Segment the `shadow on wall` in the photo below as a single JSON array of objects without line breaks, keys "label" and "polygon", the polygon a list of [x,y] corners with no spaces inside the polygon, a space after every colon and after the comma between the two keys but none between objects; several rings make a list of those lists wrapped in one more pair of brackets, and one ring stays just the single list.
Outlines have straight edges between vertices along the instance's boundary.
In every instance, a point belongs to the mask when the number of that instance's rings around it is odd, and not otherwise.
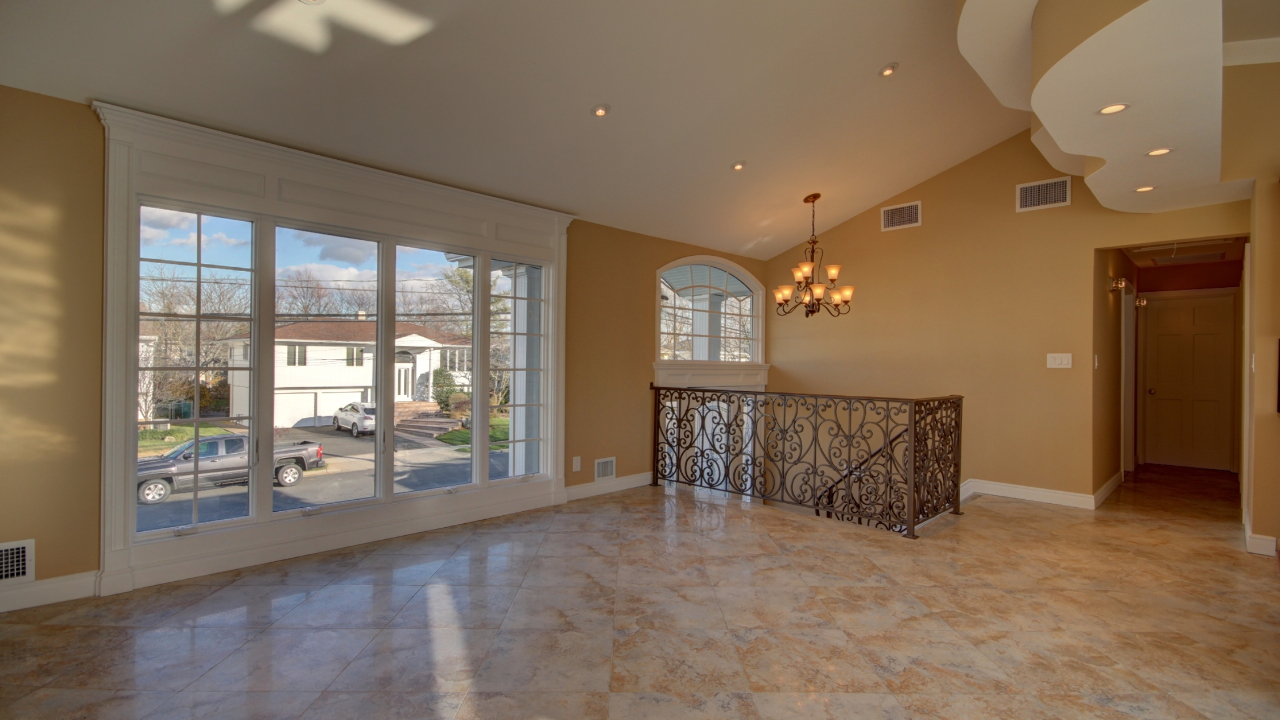
[{"label": "shadow on wall", "polygon": [[[57,383],[56,364],[59,352],[75,352],[74,348],[60,348],[57,329],[61,326],[66,295],[55,274],[55,241],[61,218],[58,208],[33,202],[11,192],[0,189],[0,436],[12,447],[22,447],[28,456],[73,451],[72,439],[59,427],[34,417],[22,407],[29,402],[41,402],[40,397]],[[68,414],[80,412],[78,408],[66,408]],[[17,392],[23,393],[23,399],[14,399]]]}]

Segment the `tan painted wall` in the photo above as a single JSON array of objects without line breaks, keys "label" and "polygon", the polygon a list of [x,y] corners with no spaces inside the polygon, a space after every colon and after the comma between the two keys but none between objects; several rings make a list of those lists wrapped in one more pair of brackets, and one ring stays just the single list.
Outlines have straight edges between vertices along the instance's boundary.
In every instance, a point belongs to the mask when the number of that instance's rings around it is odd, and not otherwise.
[{"label": "tan painted wall", "polygon": [[1253,290],[1253,345],[1256,367],[1253,378],[1254,421],[1253,500],[1252,533],[1272,537],[1280,537],[1280,411],[1277,407],[1278,375],[1280,364],[1280,182],[1273,176],[1256,182],[1254,198],[1251,282]]},{"label": "tan painted wall", "polygon": [[0,542],[35,538],[37,580],[98,569],[100,478],[104,131],[93,111],[84,105],[0,86],[0,439]]},{"label": "tan painted wall", "polygon": [[[693,255],[715,255],[734,261],[762,280],[765,262],[577,220],[568,227],[568,254],[566,328],[566,484],[574,485],[593,481],[593,463],[596,458],[617,457],[616,475],[621,477],[650,471],[652,459],[652,395],[648,385],[654,380],[653,364],[657,355],[656,326],[657,270],[670,262]],[[571,457],[582,457],[582,471],[572,472]]]},{"label": "tan painted wall", "polygon": [[[1093,376],[1095,267],[1093,250],[1172,240],[1243,234],[1250,224],[1248,201],[1160,214],[1125,214],[1102,208],[1081,180],[1075,179],[1071,207],[1020,213],[1014,212],[1014,185],[1061,176],[1044,160],[1023,132],[881,205],[922,200],[923,227],[881,233],[878,207],[851,219],[820,236],[829,260],[844,265],[843,277],[857,286],[852,315],[836,319],[769,316],[770,390],[911,397],[955,393],[965,395],[964,477],[1091,494],[1095,472],[1091,450],[1094,430]],[[789,281],[789,269],[800,257],[800,245],[767,262],[766,288]],[[1069,370],[1046,370],[1045,353],[1073,352],[1075,366]]]},{"label": "tan painted wall", "polygon": [[1280,365],[1280,181],[1280,136],[1275,118],[1280,117],[1280,63],[1224,67],[1223,132],[1223,180],[1255,178],[1251,239],[1252,266],[1250,276],[1253,312],[1251,338],[1256,364],[1253,380],[1254,459],[1252,468],[1254,491],[1252,533],[1273,537],[1280,536],[1280,415],[1277,411],[1277,369]]},{"label": "tan painted wall", "polygon": [[[1093,352],[1098,358],[1098,367],[1092,373],[1092,492],[1096,492],[1121,470],[1122,409],[1120,404],[1123,376],[1122,349],[1122,303],[1126,300],[1133,302],[1133,295],[1111,290],[1110,283],[1113,278],[1125,278],[1132,284],[1137,276],[1136,268],[1122,250],[1097,250],[1094,255],[1093,308]],[[1091,356],[1085,359],[1089,369],[1094,367]]]}]

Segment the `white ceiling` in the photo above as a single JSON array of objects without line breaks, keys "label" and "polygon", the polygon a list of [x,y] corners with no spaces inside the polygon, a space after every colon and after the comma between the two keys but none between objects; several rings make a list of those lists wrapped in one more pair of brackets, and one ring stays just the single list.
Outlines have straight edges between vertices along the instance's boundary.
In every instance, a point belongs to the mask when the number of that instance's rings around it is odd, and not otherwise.
[{"label": "white ceiling", "polygon": [[[1028,127],[1029,115],[1000,105],[957,50],[955,0],[897,0],[890,2],[735,0],[649,0],[637,2],[590,0],[330,0],[322,8],[334,22],[319,22],[296,0],[4,0],[0,5],[0,83],[81,102],[96,99],[552,209],[620,228],[766,259],[807,238],[809,219],[802,197],[817,190],[820,232]],[[876,75],[881,66],[896,61],[901,69],[889,80]],[[603,120],[589,114],[598,102],[613,106]],[[741,173],[729,169],[739,159],[748,165]]]}]

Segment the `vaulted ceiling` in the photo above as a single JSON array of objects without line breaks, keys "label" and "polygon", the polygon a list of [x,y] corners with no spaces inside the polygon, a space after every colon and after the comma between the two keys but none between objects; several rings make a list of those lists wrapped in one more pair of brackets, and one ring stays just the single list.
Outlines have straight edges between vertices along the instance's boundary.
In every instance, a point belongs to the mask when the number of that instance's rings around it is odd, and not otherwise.
[{"label": "vaulted ceiling", "polygon": [[[7,0],[0,5],[0,83],[81,102],[96,99],[576,215],[593,222],[761,258],[771,257],[809,236],[806,194],[819,191],[818,230],[828,228],[1028,127],[1030,114],[1002,106],[957,51],[955,0],[896,0],[892,2],[729,0],[610,2],[595,0],[332,0],[313,7],[294,0]],[[888,79],[877,72],[894,61],[899,70]],[[612,108],[603,119],[590,113],[601,102]]]}]

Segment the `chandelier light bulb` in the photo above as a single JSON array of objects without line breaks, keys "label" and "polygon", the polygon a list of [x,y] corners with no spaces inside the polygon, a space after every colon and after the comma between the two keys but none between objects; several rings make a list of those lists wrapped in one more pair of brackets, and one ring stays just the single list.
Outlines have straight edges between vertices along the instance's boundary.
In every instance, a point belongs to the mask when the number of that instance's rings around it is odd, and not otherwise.
[{"label": "chandelier light bulb", "polygon": [[836,282],[842,266],[838,265],[827,265],[826,268],[827,277],[829,282]]},{"label": "chandelier light bulb", "polygon": [[823,299],[825,293],[826,287],[822,285],[813,285],[812,288],[813,295],[815,300],[820,301]]},{"label": "chandelier light bulb", "polygon": [[843,301],[847,303],[851,301],[853,295],[855,290],[855,286],[842,286],[840,289],[840,293]]},{"label": "chandelier light bulb", "polygon": [[787,285],[785,286],[781,286],[779,289],[785,301],[789,301],[791,300],[795,290],[795,286]]},{"label": "chandelier light bulb", "polygon": [[774,291],[776,301],[779,306],[783,305],[785,302],[782,291],[779,289]]},{"label": "chandelier light bulb", "polygon": [[798,265],[803,278],[812,278],[815,262],[803,262]]}]

